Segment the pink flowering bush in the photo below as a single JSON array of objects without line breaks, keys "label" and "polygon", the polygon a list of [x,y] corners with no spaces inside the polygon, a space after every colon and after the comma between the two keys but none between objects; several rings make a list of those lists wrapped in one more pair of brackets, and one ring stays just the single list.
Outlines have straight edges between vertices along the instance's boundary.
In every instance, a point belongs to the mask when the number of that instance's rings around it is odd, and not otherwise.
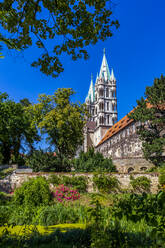
[{"label": "pink flowering bush", "polygon": [[64,201],[62,200],[72,201],[76,200],[80,198],[80,194],[75,190],[70,188],[63,185],[58,185],[60,186],[56,187],[54,192],[52,193],[54,198],[55,198],[60,202]]}]

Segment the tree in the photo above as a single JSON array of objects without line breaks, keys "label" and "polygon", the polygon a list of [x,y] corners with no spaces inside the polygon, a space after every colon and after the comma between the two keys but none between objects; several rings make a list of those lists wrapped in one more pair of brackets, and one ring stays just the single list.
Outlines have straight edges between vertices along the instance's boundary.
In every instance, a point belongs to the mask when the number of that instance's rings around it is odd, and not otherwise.
[{"label": "tree", "polygon": [[20,103],[23,105],[21,106],[28,107],[30,104],[31,106],[31,103],[28,98],[24,98],[20,100]]},{"label": "tree", "polygon": [[[18,48],[17,48],[15,43],[9,39],[4,37],[0,32],[0,51],[1,51],[4,45],[5,45],[10,49],[17,49],[18,51]],[[8,17],[9,12],[0,10],[0,20],[2,21],[6,21],[7,19],[7,15]],[[0,59],[4,58],[4,55],[3,57],[2,52],[0,52],[0,58]]]},{"label": "tree", "polygon": [[103,172],[115,172],[116,170],[116,169],[111,159],[109,158],[104,158],[104,157],[101,153],[97,152],[95,154],[94,148],[90,148],[86,153],[82,151],[80,153],[78,158],[76,158],[73,160],[74,166],[75,171],[82,172],[92,172],[96,171]]},{"label": "tree", "polygon": [[[87,45],[95,44],[100,40],[104,41],[107,38],[112,36],[114,27],[118,28],[119,24],[117,20],[113,20],[112,15],[112,5],[111,0],[64,0],[53,0],[55,1],[47,0],[12,0],[14,1],[6,0],[0,3],[0,13],[0,23],[4,35],[2,36],[8,39],[19,49],[26,49],[34,45],[38,48],[42,50],[41,56],[36,61],[32,63],[32,66],[39,67],[41,71],[47,75],[58,76],[63,70],[59,57],[62,53],[70,54],[73,60],[84,57],[86,59],[88,58],[88,54],[85,48]],[[49,43],[52,39],[53,46]]]},{"label": "tree", "polygon": [[0,93],[0,151],[3,157],[3,163],[9,163],[12,157],[14,157],[15,162],[17,162],[19,157],[19,153],[22,147],[23,150],[24,145],[26,145],[32,150],[35,141],[39,141],[39,137],[37,133],[37,128],[32,124],[32,120],[33,118],[31,114],[27,112],[25,107],[23,107],[21,103],[15,103],[14,101],[10,100],[7,94],[6,93],[2,93],[1,95]]},{"label": "tree", "polygon": [[29,111],[32,111],[35,117],[35,122],[40,129],[42,133],[46,133],[48,136],[48,140],[52,146],[53,144],[57,151],[57,155],[62,159],[64,156],[68,158],[72,158],[75,154],[78,148],[83,142],[83,128],[85,123],[87,111],[84,104],[72,103],[70,99],[74,92],[71,88],[61,88],[56,91],[53,96],[39,95],[39,103],[29,107]]},{"label": "tree", "polygon": [[136,121],[140,121],[140,125],[138,131],[139,136],[142,141],[142,148],[146,159],[151,161],[156,165],[160,165],[164,164],[163,160],[163,153],[165,146],[165,77],[162,75],[160,79],[156,78],[152,87],[146,87],[145,95],[146,99],[142,98],[137,101],[137,106],[134,111],[128,116]]}]

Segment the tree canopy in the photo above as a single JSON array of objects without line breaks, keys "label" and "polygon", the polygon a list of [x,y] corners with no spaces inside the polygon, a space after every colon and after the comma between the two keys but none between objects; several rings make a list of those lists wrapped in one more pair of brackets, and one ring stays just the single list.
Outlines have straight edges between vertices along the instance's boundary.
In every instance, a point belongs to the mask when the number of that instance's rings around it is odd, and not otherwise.
[{"label": "tree canopy", "polygon": [[28,146],[31,150],[33,149],[33,145],[35,141],[39,141],[39,136],[38,136],[36,127],[32,124],[32,118],[33,120],[31,113],[27,112],[25,108],[21,103],[15,103],[14,101],[10,100],[7,94],[5,93],[1,93],[0,96],[0,147],[1,159],[3,163],[9,163],[12,157],[13,157],[14,161],[17,162],[19,157],[20,150],[24,151],[24,146]]},{"label": "tree canopy", "polygon": [[116,170],[116,168],[114,164],[113,163],[111,158],[104,158],[103,154],[99,152],[95,152],[94,149],[95,148],[88,148],[90,149],[86,152],[81,151],[78,158],[75,158],[73,161],[73,165],[76,172],[96,172],[115,172]]},{"label": "tree canopy", "polygon": [[83,139],[83,129],[86,119],[87,110],[84,104],[76,103],[71,102],[70,98],[74,92],[71,88],[59,88],[52,96],[48,95],[48,96],[44,94],[39,96],[38,103],[34,105],[29,107],[29,111],[33,111],[35,122],[40,129],[42,133],[46,133],[49,137],[47,138],[51,145],[54,145],[58,153],[59,157],[63,158],[64,156],[68,158],[72,158],[75,154],[79,146],[82,145]]},{"label": "tree canopy", "polygon": [[[1,34],[2,38],[10,42],[6,44],[10,48],[15,48],[23,50],[35,45],[37,48],[41,49],[41,53],[38,59],[33,62],[31,66],[39,67],[41,72],[54,77],[58,76],[60,72],[64,70],[60,60],[60,54],[65,53],[71,55],[72,59],[75,60],[82,57],[86,59],[88,58],[88,54],[86,50],[86,46],[96,44],[100,40],[104,41],[107,38],[112,36],[114,29],[119,27],[119,22],[112,17],[112,4],[111,0],[64,0],[57,0],[53,1],[49,0],[4,0],[0,4],[0,16]],[[47,41],[53,41],[51,43]]]},{"label": "tree canopy", "polygon": [[150,87],[146,87],[145,96],[146,99],[142,98],[137,101],[137,106],[134,111],[129,117],[136,121],[140,121],[140,125],[138,129],[138,133],[141,140],[143,141],[142,146],[145,157],[156,165],[160,165],[165,164],[163,156],[163,150],[165,153],[165,77],[162,75],[161,77],[154,80],[154,84]]}]

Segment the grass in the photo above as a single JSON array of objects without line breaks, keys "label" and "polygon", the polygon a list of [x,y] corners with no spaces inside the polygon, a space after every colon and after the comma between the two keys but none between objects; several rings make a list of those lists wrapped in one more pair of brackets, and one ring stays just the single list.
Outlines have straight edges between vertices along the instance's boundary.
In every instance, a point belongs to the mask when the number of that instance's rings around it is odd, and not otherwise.
[{"label": "grass", "polygon": [[19,235],[21,236],[25,234],[25,233],[29,234],[35,231],[35,232],[39,232],[40,234],[44,234],[44,235],[52,233],[58,229],[60,229],[61,232],[65,232],[70,229],[85,229],[85,224],[81,224],[77,223],[75,224],[62,224],[50,226],[47,227],[38,225],[37,226],[31,225],[13,226],[6,226],[0,227],[0,236],[5,232],[7,231],[8,232],[12,235]]}]

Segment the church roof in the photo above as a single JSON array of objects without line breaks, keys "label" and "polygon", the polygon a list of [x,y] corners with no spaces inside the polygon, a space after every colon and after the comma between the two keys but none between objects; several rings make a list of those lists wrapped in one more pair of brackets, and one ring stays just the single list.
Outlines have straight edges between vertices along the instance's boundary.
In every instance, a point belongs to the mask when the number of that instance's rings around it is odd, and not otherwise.
[{"label": "church roof", "polygon": [[[131,123],[135,121],[134,120],[129,118],[128,115],[132,113],[134,110],[134,109],[131,111],[125,116],[115,124],[107,131],[102,139],[96,147],[97,147],[103,143],[117,133],[121,130],[123,129]],[[163,110],[165,110],[165,104],[159,104],[158,107]],[[148,102],[146,103],[147,107],[148,108],[152,108],[152,105]],[[146,100],[147,102],[147,99]]]},{"label": "church roof", "polygon": [[[97,147],[103,143],[117,133],[121,130],[125,128],[127,126],[135,120],[129,118],[128,115],[126,115],[109,129],[104,136],[97,146]],[[132,113],[133,109],[130,113],[129,111],[129,114]]]},{"label": "church roof", "polygon": [[105,48],[104,50],[103,58],[102,62],[99,75],[100,78],[104,78],[106,81],[107,79],[110,80],[110,75],[111,77],[110,73],[109,68],[105,54]]}]

